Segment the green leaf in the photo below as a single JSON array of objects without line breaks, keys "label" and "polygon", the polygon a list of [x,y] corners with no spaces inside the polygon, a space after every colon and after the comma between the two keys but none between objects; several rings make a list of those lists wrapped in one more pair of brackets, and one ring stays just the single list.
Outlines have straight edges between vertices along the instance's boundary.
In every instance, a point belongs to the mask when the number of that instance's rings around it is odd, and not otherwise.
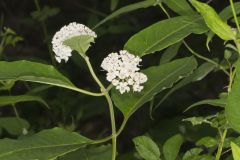
[{"label": "green leaf", "polygon": [[62,157],[58,158],[58,160],[90,160],[110,160],[111,158],[112,153],[111,152],[111,145],[102,145],[102,146],[86,149],[87,148],[82,148],[78,150],[65,155]]},{"label": "green leaf", "polygon": [[62,156],[66,154],[76,150],[84,146],[92,141],[76,133],[66,131],[60,128],[56,128],[52,129],[44,130],[32,136],[17,140],[7,139],[0,140],[0,159],[3,160],[15,160],[15,159],[19,160],[42,159],[42,160],[51,159],[55,159],[60,156]]},{"label": "green leaf", "polygon": [[133,141],[135,145],[136,149],[141,157],[146,160],[160,160],[160,153],[159,149],[157,145],[153,140],[148,137],[144,136],[141,136],[134,138]]},{"label": "green leaf", "polygon": [[173,45],[166,49],[166,50],[163,54],[160,60],[160,64],[164,64],[169,62],[177,55],[178,51],[181,46],[182,43],[180,42],[178,43],[177,43],[174,45]]},{"label": "green leaf", "polygon": [[175,12],[179,14],[180,15],[192,15],[197,13],[191,8],[191,7],[187,1],[188,0],[163,0],[163,4],[164,3],[171,9]]},{"label": "green leaf", "polygon": [[182,159],[183,160],[195,160],[194,157],[198,156],[203,150],[204,149],[198,148],[194,148],[189,150],[188,150],[184,155]]},{"label": "green leaf", "polygon": [[212,116],[209,116],[205,117],[192,117],[184,119],[182,120],[186,122],[187,121],[191,122],[193,126],[200,125],[204,123],[210,124],[209,123],[209,119],[212,119],[214,117]]},{"label": "green leaf", "polygon": [[199,146],[204,146],[208,148],[214,147],[218,146],[218,142],[215,138],[211,137],[204,137],[202,138],[196,142],[196,145]]},{"label": "green leaf", "polygon": [[93,29],[96,29],[97,28],[106,22],[118,16],[129,12],[134,11],[138,9],[145,8],[156,5],[157,1],[155,0],[145,0],[145,1],[134,3],[121,8],[117,10],[105,18],[97,24],[95,25]]},{"label": "green leaf", "polygon": [[195,103],[188,107],[185,111],[185,112],[197,106],[204,105],[210,105],[220,107],[225,107],[227,102],[226,103],[226,99],[222,98],[223,99],[206,99]]},{"label": "green leaf", "polygon": [[64,44],[68,46],[73,50],[77,51],[80,55],[84,57],[86,56],[86,52],[89,48],[90,47],[92,42],[94,42],[94,37],[92,36],[86,35],[82,35],[80,36],[76,36],[71,38],[64,41]]},{"label": "green leaf", "polygon": [[124,47],[124,48],[130,52],[139,56],[142,56],[159,51],[168,47],[180,41],[192,33],[201,34],[207,31],[208,29],[200,16],[179,16],[181,17],[170,18],[172,19],[163,20],[152,25],[144,29],[131,37],[127,42]]},{"label": "green leaf", "polygon": [[140,107],[145,103],[151,100],[153,96],[167,88],[172,87],[173,84],[182,78],[187,76],[197,67],[197,63],[195,58],[193,57],[186,57],[188,58],[184,58],[173,61],[169,63],[154,67],[150,67],[142,72],[148,76],[148,80],[144,85],[144,89],[139,93],[132,93],[120,94],[118,90],[113,89],[112,92],[112,97],[115,104],[120,110],[123,114],[125,118],[127,118]]},{"label": "green leaf", "polygon": [[48,108],[49,108],[48,104],[40,97],[36,96],[26,95],[20,95],[16,96],[0,96],[0,107],[2,106],[15,104],[21,102],[25,102],[34,101],[38,102],[42,104]]},{"label": "green leaf", "polygon": [[235,39],[235,35],[232,31],[230,26],[223,21],[215,11],[213,8],[208,5],[204,3],[199,2],[196,0],[190,0],[190,1],[195,8],[200,12],[204,19],[208,27],[221,38],[224,40],[233,40]]},{"label": "green leaf", "polygon": [[229,123],[232,128],[240,133],[240,113],[239,104],[240,90],[239,92],[240,86],[240,61],[239,61],[236,68],[236,75],[234,79],[234,84],[233,82],[232,88],[228,96],[226,105],[225,109],[226,115],[226,117]]},{"label": "green leaf", "polygon": [[[228,6],[219,13],[220,18],[224,21],[227,22],[228,19],[232,17],[233,17],[231,6]],[[209,50],[209,44],[212,39],[214,36],[215,35],[214,32],[210,31],[207,35],[207,43],[206,41],[207,45],[207,46]],[[235,4],[234,2],[234,6],[235,8],[236,14],[239,14],[240,12],[240,2],[236,2]]]},{"label": "green leaf", "polygon": [[21,118],[11,117],[2,117],[4,118],[0,118],[0,128],[2,128],[6,130],[9,134],[14,135],[20,135],[24,134],[24,130],[27,130],[29,127],[29,123],[25,120]]},{"label": "green leaf", "polygon": [[69,80],[54,68],[53,66],[34,62],[32,62],[24,60],[19,60],[21,61],[8,62],[4,61],[0,61],[0,80],[6,81],[7,80],[11,80],[18,81],[16,80],[35,82],[45,84],[49,84],[55,86],[57,86],[74,90],[78,90],[78,88],[72,84]]},{"label": "green leaf", "polygon": [[215,69],[215,65],[214,65],[210,63],[206,62],[207,63],[204,63],[197,68],[191,75],[185,78],[178,83],[164,95],[164,96],[155,107],[156,108],[160,106],[168,97],[169,96],[174,92],[179,89],[188,84],[199,81],[206,77],[211,71]]},{"label": "green leaf", "polygon": [[177,157],[181,146],[184,141],[183,137],[181,136],[183,135],[178,134],[170,138],[164,143],[163,148],[163,153],[166,160],[175,160]]},{"label": "green leaf", "polygon": [[232,141],[231,143],[231,147],[234,160],[239,160],[240,158],[240,147],[234,143]]},{"label": "green leaf", "polygon": [[111,11],[115,10],[119,2],[119,0],[111,0],[111,9],[110,7]]}]

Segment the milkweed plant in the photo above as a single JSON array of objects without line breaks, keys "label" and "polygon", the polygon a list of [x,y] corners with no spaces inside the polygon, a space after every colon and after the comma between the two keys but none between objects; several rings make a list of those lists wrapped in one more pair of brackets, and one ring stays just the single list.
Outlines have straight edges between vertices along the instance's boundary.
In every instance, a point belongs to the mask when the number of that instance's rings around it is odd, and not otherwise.
[{"label": "milkweed plant", "polygon": [[[197,0],[146,0],[126,6],[117,10],[101,21],[91,29],[83,24],[73,22],[64,26],[54,34],[51,43],[53,56],[58,65],[67,66],[73,52],[77,52],[89,70],[89,74],[98,86],[96,93],[76,86],[53,66],[26,60],[0,62],[0,91],[10,91],[16,81],[32,82],[65,88],[91,97],[105,97],[108,107],[111,125],[111,134],[107,137],[94,140],[81,135],[76,132],[71,132],[59,127],[51,129],[46,129],[34,134],[29,133],[29,124],[18,114],[15,104],[19,102],[36,101],[49,108],[48,103],[38,96],[29,94],[14,96],[9,94],[0,98],[0,105],[11,105],[17,118],[0,118],[0,128],[6,129],[12,135],[22,135],[17,139],[0,139],[0,160],[45,160],[49,159],[67,160],[84,159],[114,160],[118,159],[171,160],[181,159],[186,160],[212,160],[229,159],[240,160],[240,67],[239,57],[240,51],[240,28],[239,23],[240,3],[229,0],[229,5],[218,14],[211,6],[211,1],[204,3]],[[228,79],[228,83],[224,87],[224,91],[220,93],[218,98],[202,100],[191,105],[183,110],[188,116],[180,118],[179,123],[193,124],[193,128],[200,126],[211,127],[216,135],[205,136],[191,143],[191,147],[184,147],[190,140],[183,135],[188,131],[186,127],[179,127],[178,132],[167,139],[162,144],[153,140],[150,133],[132,138],[137,151],[129,158],[123,158],[118,151],[118,140],[128,121],[141,106],[150,103],[150,117],[155,121],[153,114],[173,92],[188,84],[200,81],[211,72],[221,72],[223,77]],[[160,21],[147,27],[131,36],[120,51],[113,51],[106,56],[98,67],[93,67],[88,51],[98,37],[94,30],[109,20],[140,8],[146,8],[150,6],[158,7],[166,15],[166,19]],[[196,51],[191,47],[191,43],[184,39],[191,34],[206,37],[206,46],[198,46],[212,52],[211,44],[214,36],[220,38],[224,49],[221,54],[223,58],[208,58],[212,55],[206,56]],[[192,115],[188,112],[204,105],[218,107],[217,111],[208,115]],[[144,66],[145,55],[159,54],[165,49],[158,65]],[[181,45],[192,55],[181,58],[175,58]],[[19,124],[20,130],[14,130],[1,124],[4,121]],[[1,54],[4,53],[6,36],[2,31],[1,36]],[[123,117],[121,125],[117,125],[115,117],[117,112],[122,113]],[[176,126],[166,124],[165,128],[175,128]],[[172,17],[170,10],[179,15]],[[99,71],[103,74],[104,78],[97,75]]]}]

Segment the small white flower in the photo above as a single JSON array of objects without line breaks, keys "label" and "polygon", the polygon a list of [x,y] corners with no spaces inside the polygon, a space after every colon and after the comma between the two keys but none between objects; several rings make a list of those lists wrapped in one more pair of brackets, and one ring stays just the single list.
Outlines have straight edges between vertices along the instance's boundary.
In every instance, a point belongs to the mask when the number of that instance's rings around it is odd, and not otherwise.
[{"label": "small white flower", "polygon": [[107,80],[110,81],[114,80],[116,77],[116,76],[113,72],[109,72],[108,74],[107,72]]},{"label": "small white flower", "polygon": [[95,38],[97,37],[96,33],[84,25],[83,24],[79,24],[75,22],[73,22],[69,24],[64,26],[57,32],[55,34],[52,40],[53,52],[54,50],[56,60],[60,63],[62,59],[63,60],[66,62],[67,62],[69,58],[72,54],[71,55],[72,49],[68,46],[64,45],[64,41],[71,38],[76,36],[87,35],[91,36]]},{"label": "small white flower", "polygon": [[133,79],[140,84],[145,83],[147,80],[147,76],[145,74],[138,72],[136,74],[135,72]]},{"label": "small white flower", "polygon": [[141,58],[132,54],[125,50],[122,50],[118,52],[120,53],[112,53],[107,56],[103,61],[101,65],[102,68],[107,71],[107,77],[106,79],[110,82],[112,82],[113,86],[116,86],[116,89],[120,91],[121,94],[131,91],[130,90],[131,85],[134,92],[140,92],[144,87],[139,85],[145,83],[147,80],[147,76],[139,71],[140,70],[139,65],[139,64],[142,60]]},{"label": "small white flower", "polygon": [[119,80],[115,79],[113,81],[112,79],[112,84],[115,86],[119,85]]},{"label": "small white flower", "polygon": [[126,92],[129,92],[130,90],[130,88],[126,82],[120,82],[118,86],[117,84],[116,90],[117,88],[120,92],[122,94]]},{"label": "small white flower", "polygon": [[140,84],[136,84],[134,85],[133,86],[133,91],[136,92],[140,92],[143,88],[143,86],[138,85]]},{"label": "small white flower", "polygon": [[134,84],[134,80],[131,78],[130,77],[127,81],[129,85],[133,85]]}]

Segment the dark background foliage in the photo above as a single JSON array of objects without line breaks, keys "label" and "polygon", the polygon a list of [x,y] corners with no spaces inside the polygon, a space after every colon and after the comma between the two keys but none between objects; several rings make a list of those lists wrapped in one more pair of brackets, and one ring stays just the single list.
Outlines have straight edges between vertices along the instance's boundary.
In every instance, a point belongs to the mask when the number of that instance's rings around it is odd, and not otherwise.
[{"label": "dark background foliage", "polygon": [[[41,62],[48,64],[52,63],[48,47],[51,41],[53,34],[63,26],[73,21],[92,27],[109,14],[111,13],[109,0],[47,0],[38,1],[41,9],[47,6],[55,9],[50,17],[40,21],[34,17],[34,13],[37,9],[34,1],[26,0],[0,0],[1,27],[6,26],[12,28],[16,33],[25,39],[14,47],[10,46],[5,49],[3,59],[9,61],[24,59]],[[203,108],[183,113],[184,109],[191,104],[199,100],[210,98],[216,98],[220,92],[226,90],[223,86],[227,85],[227,80],[222,72],[213,72],[200,82],[197,82],[187,86],[173,94],[153,113],[154,120],[150,119],[149,103],[145,104],[129,121],[123,133],[119,138],[118,151],[122,153],[131,150],[133,145],[131,139],[136,136],[146,133],[150,134],[153,139],[160,143],[176,133],[182,132],[188,141],[186,148],[195,140],[204,135],[210,135],[216,131],[205,126],[197,127],[193,127],[187,122],[182,122],[182,119],[194,115],[204,115],[216,111],[215,108]],[[107,106],[104,98],[93,98],[60,88],[52,87],[34,94],[40,95],[46,100],[51,108],[49,110],[34,102],[26,103],[22,103],[17,105],[20,116],[29,121],[33,133],[44,128],[50,128],[56,126],[60,126],[70,130],[75,130],[86,136],[93,138],[98,138],[106,136],[111,132],[110,127],[110,122]],[[138,10],[118,17],[97,28],[98,37],[96,41],[92,46],[88,53],[97,73],[105,83],[105,74],[99,66],[104,57],[111,52],[117,51],[123,48],[124,43],[135,33],[148,26],[160,20],[166,19],[165,15],[158,6]],[[76,85],[96,92],[97,86],[93,80],[89,75],[85,64],[79,55],[75,54],[68,63],[54,64],[58,69],[72,80]],[[221,58],[223,54],[222,41],[214,37],[214,46],[210,44],[212,51],[211,55],[207,50],[205,46],[206,37],[193,35],[185,39],[193,48],[208,57],[217,57]],[[29,92],[31,89],[40,86],[36,84],[17,82],[12,91],[12,94],[16,95]],[[147,66],[157,65],[161,56],[161,52],[157,54],[144,56],[143,68]],[[210,3],[218,12],[228,5],[228,1],[218,0],[214,0]],[[192,55],[182,46],[178,53],[178,57],[188,56]],[[6,116],[13,115],[12,111],[8,108],[4,108],[0,111],[1,116]],[[120,0],[117,8],[136,2],[137,0],[132,1]],[[117,126],[121,125],[122,117],[120,112],[116,109],[117,114]],[[163,93],[155,99],[156,104],[159,101],[164,93]],[[169,10],[172,16],[177,16],[177,15]],[[45,32],[43,25],[47,26]],[[3,134],[2,137],[7,136]]]}]

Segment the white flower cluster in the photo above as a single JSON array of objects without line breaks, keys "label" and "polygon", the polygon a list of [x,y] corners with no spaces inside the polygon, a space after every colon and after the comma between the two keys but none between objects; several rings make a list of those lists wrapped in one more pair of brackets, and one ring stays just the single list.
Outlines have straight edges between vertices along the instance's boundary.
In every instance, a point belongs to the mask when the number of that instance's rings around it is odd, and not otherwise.
[{"label": "white flower cluster", "polygon": [[138,64],[142,61],[140,57],[134,55],[125,50],[122,50],[118,53],[112,53],[107,56],[103,61],[101,65],[102,68],[108,72],[107,75],[107,80],[113,84],[120,92],[122,94],[130,91],[130,86],[132,86],[133,91],[136,92],[140,92],[143,88],[142,84],[146,82],[147,80],[147,76],[139,71],[140,69]]},{"label": "white flower cluster", "polygon": [[69,39],[76,36],[87,35],[91,36],[95,38],[97,37],[96,33],[84,25],[83,24],[79,24],[75,22],[73,22],[69,24],[64,26],[57,32],[55,34],[52,40],[53,52],[54,50],[56,60],[60,63],[63,59],[66,63],[71,55],[72,50],[70,47],[63,44],[65,40]]}]

